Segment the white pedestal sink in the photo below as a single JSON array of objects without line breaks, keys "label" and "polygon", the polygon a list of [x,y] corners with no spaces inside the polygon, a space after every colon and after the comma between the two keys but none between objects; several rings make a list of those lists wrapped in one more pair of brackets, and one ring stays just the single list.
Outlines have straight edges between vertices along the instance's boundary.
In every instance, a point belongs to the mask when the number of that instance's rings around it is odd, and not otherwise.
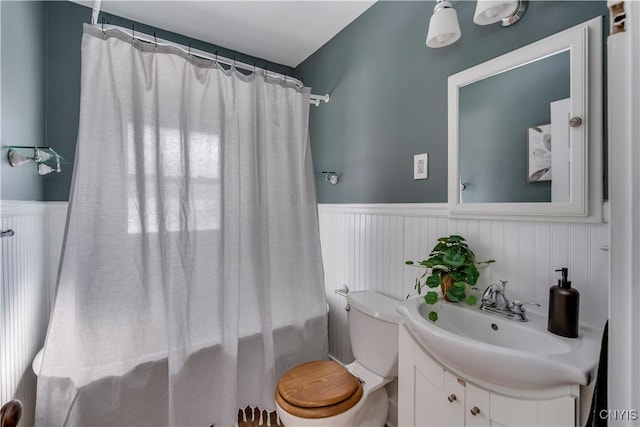
[{"label": "white pedestal sink", "polygon": [[424,303],[421,297],[398,304],[397,308],[404,322],[414,336],[433,356],[452,369],[478,380],[505,387],[527,389],[539,389],[574,384],[587,385],[598,361],[602,330],[580,326],[579,338],[571,339],[557,336],[547,331],[547,317],[528,312],[529,322],[519,322],[481,311],[478,306],[470,306],[465,303],[444,303],[439,312],[439,318],[435,323],[426,317],[433,307]]}]

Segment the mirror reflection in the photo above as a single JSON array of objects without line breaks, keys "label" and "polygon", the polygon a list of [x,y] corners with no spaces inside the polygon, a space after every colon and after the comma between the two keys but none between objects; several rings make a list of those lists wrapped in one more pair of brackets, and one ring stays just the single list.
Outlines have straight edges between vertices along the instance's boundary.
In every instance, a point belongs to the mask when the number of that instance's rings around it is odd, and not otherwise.
[{"label": "mirror reflection", "polygon": [[565,202],[570,201],[570,165],[569,124],[571,79],[570,50],[565,50],[459,87],[459,155],[460,203]]}]

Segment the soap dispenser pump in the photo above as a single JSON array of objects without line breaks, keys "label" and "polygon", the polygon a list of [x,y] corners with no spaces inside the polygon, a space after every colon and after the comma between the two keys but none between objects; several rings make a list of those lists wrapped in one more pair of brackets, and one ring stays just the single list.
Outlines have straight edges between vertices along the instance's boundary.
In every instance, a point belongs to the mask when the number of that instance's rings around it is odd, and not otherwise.
[{"label": "soap dispenser pump", "polygon": [[551,287],[549,297],[548,330],[553,333],[562,336],[570,338],[578,338],[579,310],[579,292],[575,289],[571,287],[571,281],[568,280],[568,268],[562,268],[554,271],[561,272],[561,277],[558,281],[558,285]]}]

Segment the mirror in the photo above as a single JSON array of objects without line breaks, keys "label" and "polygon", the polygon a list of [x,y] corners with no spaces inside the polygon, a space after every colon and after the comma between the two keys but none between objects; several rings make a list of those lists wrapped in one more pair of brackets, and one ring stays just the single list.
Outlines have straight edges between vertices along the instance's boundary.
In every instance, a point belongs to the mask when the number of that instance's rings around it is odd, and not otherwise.
[{"label": "mirror", "polygon": [[449,132],[449,172],[448,195],[450,217],[462,217],[599,222],[602,217],[602,17],[589,21],[449,77],[448,84]]}]

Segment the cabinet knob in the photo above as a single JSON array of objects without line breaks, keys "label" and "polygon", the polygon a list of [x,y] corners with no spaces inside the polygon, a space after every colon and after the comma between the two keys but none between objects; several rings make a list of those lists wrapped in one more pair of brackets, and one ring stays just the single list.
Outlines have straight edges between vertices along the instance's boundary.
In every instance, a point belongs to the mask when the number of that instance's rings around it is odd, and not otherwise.
[{"label": "cabinet knob", "polygon": [[457,400],[457,398],[455,394],[452,394],[448,396],[448,398],[449,402],[453,402]]},{"label": "cabinet knob", "polygon": [[474,406],[470,411],[473,416],[475,416],[480,413],[480,409],[476,406]]},{"label": "cabinet knob", "polygon": [[570,127],[579,127],[582,123],[583,121],[581,117],[577,116],[570,118],[569,123]]}]

